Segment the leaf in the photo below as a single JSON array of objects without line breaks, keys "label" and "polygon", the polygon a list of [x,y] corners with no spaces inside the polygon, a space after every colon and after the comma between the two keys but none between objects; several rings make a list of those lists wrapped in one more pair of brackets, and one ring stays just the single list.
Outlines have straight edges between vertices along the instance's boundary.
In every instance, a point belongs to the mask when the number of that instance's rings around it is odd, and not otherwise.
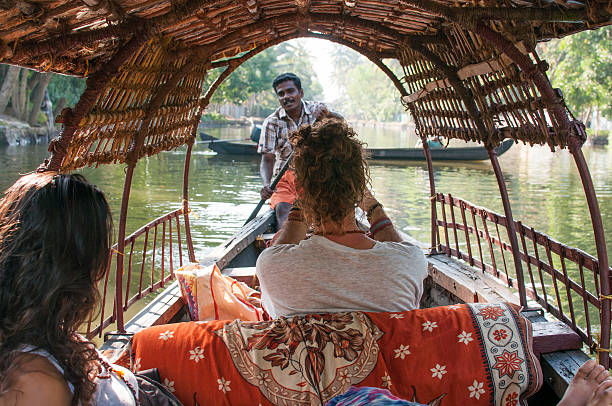
[{"label": "leaf", "polygon": [[289,364],[289,354],[288,350],[284,349],[280,349],[280,350],[270,354],[263,356],[263,359],[271,363],[272,367],[280,366],[281,370],[284,370]]},{"label": "leaf", "polygon": [[319,349],[314,347],[306,347],[307,353],[304,363],[305,367],[306,377],[313,387],[318,388],[321,376],[321,375],[325,368],[325,359],[323,355]]}]

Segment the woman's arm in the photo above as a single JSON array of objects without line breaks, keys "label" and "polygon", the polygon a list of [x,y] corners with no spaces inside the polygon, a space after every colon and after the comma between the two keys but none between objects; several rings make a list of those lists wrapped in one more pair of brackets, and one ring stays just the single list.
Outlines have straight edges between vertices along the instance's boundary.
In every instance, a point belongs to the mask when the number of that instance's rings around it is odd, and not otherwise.
[{"label": "woman's arm", "polygon": [[290,211],[287,219],[283,224],[281,228],[272,241],[271,246],[282,244],[299,244],[299,242],[305,239],[308,228],[304,221],[300,210],[294,206]]},{"label": "woman's arm", "polygon": [[366,213],[370,226],[370,237],[378,241],[385,242],[383,241],[403,242],[402,238],[395,228],[391,221],[386,214],[381,203],[380,204],[373,196],[369,189],[367,189],[359,206]]}]

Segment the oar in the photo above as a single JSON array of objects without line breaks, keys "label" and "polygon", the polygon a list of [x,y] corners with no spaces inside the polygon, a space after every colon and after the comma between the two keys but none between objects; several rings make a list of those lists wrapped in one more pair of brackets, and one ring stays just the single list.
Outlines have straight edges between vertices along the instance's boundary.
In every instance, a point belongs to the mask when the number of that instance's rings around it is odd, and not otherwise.
[{"label": "oar", "polygon": [[[293,151],[288,158],[271,184],[270,187],[273,191],[275,189],[278,183],[286,171],[289,166],[293,153]],[[248,218],[244,224],[245,225],[255,218],[264,204],[267,199],[261,199],[254,210]]]},{"label": "oar", "polygon": [[230,139],[229,140],[223,139],[212,139],[198,142],[199,144],[210,143],[222,143],[233,142],[249,140],[251,139],[247,137],[248,138]]}]

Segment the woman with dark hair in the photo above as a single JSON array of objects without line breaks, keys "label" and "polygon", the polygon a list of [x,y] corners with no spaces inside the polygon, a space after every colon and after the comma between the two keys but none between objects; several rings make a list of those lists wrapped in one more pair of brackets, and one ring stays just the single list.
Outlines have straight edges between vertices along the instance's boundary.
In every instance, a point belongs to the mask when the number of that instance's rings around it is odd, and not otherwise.
[{"label": "woman with dark hair", "polygon": [[[302,189],[298,202],[283,225],[271,247],[263,251],[258,259],[256,268],[261,288],[264,308],[273,317],[301,314],[347,311],[400,311],[418,308],[423,288],[423,281],[427,274],[426,261],[420,248],[402,240],[381,205],[368,191],[369,173],[363,145],[344,120],[326,119],[319,123],[303,127],[292,135],[291,141],[294,149],[293,162],[298,189]],[[355,221],[355,208],[358,204],[366,213],[371,226],[368,235],[358,228]],[[307,240],[306,235],[311,224],[315,233]]]},{"label": "woman with dark hair", "polygon": [[0,405],[44,404],[49,405],[135,405],[136,380],[128,370],[112,367],[100,358],[94,346],[78,335],[77,330],[90,316],[99,302],[97,283],[104,275],[107,267],[112,235],[112,219],[104,194],[81,175],[64,175],[52,173],[35,173],[23,177],[7,190],[0,204]]}]

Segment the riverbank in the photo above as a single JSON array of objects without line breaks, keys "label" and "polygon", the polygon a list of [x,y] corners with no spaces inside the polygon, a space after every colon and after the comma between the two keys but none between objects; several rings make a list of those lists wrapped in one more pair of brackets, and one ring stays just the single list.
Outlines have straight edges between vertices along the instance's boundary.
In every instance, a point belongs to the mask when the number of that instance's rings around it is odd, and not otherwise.
[{"label": "riverbank", "polygon": [[36,144],[44,144],[49,142],[49,139],[55,136],[57,130],[41,126],[33,127],[26,123],[19,121],[12,117],[3,115],[0,115],[0,146],[18,146]]},{"label": "riverbank", "polygon": [[[262,124],[266,117],[243,117],[235,118],[226,116],[218,118],[208,118],[204,116],[198,128],[213,128],[232,127],[249,126],[253,124]],[[352,126],[357,127],[382,128],[387,129],[396,129],[404,131],[414,129],[414,122],[382,122],[370,120],[348,120]]]}]

